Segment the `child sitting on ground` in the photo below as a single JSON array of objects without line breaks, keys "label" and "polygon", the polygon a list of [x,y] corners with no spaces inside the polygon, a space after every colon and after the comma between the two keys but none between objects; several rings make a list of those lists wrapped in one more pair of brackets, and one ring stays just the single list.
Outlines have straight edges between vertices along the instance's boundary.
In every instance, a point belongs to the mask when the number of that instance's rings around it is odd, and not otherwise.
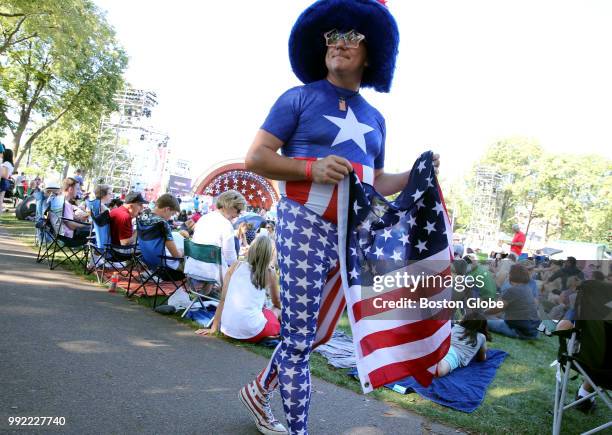
[{"label": "child sitting on ground", "polygon": [[464,367],[468,365],[475,356],[478,361],[486,361],[486,341],[491,339],[487,327],[487,321],[484,315],[476,311],[468,312],[460,322],[452,327],[451,338],[451,344],[448,354],[437,365],[435,376],[440,377],[447,375],[458,367]]},{"label": "child sitting on ground", "polygon": [[[280,314],[280,298],[276,273],[269,267],[273,252],[272,240],[266,234],[256,238],[249,248],[246,262],[242,261],[235,262],[228,271],[225,278],[220,302],[210,329],[195,331],[199,334],[204,335],[220,331],[231,338],[257,343],[267,337],[277,337],[280,333],[280,324],[278,318]],[[265,308],[266,298],[266,288],[270,293],[270,297],[274,306],[270,309]]]}]

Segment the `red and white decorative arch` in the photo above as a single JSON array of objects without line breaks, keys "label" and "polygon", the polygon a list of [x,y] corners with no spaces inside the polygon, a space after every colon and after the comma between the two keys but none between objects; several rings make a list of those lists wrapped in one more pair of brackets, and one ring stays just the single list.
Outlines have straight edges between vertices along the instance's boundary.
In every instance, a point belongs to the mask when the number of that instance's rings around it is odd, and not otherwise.
[{"label": "red and white decorative arch", "polygon": [[246,170],[244,161],[240,160],[233,160],[221,162],[205,171],[203,175],[198,178],[194,184],[194,194],[203,195],[209,195],[215,197],[221,193],[228,190],[237,190],[243,194],[249,205],[269,210],[279,199],[278,187],[276,182]]}]

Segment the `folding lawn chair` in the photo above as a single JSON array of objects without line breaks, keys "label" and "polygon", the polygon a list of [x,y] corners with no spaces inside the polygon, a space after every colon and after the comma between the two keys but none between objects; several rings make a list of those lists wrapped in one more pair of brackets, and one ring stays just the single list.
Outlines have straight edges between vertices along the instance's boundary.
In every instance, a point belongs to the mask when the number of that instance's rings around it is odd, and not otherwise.
[{"label": "folding lawn chair", "polygon": [[[130,273],[126,263],[131,263],[134,259],[135,245],[116,245],[112,244],[110,220],[110,213],[108,209],[100,213],[101,207],[100,200],[98,199],[92,201],[88,201],[88,207],[91,213],[93,232],[89,239],[90,261],[87,272],[89,273],[94,272],[97,278],[100,283],[106,282],[105,277],[105,273],[107,269],[117,273],[123,277],[127,277]],[[124,264],[119,267],[118,264]]]},{"label": "folding lawn chair", "polygon": [[[612,284],[601,281],[590,280],[582,283],[579,289],[575,305],[576,322],[573,329],[556,331],[552,334],[558,336],[560,345],[558,355],[554,409],[553,430],[553,435],[560,433],[563,414],[565,410],[578,405],[594,396],[598,395],[611,412],[612,410],[612,400],[608,391],[612,389]],[[587,382],[594,388],[594,392],[585,397],[565,405],[565,398],[568,388],[570,370],[574,370],[580,373]],[[590,434],[603,430],[612,426],[611,420],[583,434]]]},{"label": "folding lawn chair", "polygon": [[[48,260],[51,271],[60,265],[68,262],[80,266],[85,270],[87,265],[88,251],[88,240],[86,235],[82,232],[75,231],[72,237],[64,235],[64,224],[71,222],[79,224],[84,224],[81,222],[63,217],[64,203],[65,199],[63,195],[54,195],[49,198],[47,205],[46,215],[41,225],[42,237],[37,258],[37,262]],[[64,255],[61,258],[59,254]]]},{"label": "folding lawn chair", "polygon": [[[133,291],[127,291],[126,296],[131,297],[141,289],[146,290],[146,284],[150,282],[155,284],[155,291],[153,305],[152,309],[156,308],[158,296],[163,296],[162,302],[165,302],[170,296],[175,291],[183,285],[185,281],[185,276],[182,271],[171,268],[168,264],[168,261],[182,261],[182,258],[177,258],[165,255],[165,240],[164,223],[160,222],[150,225],[145,225],[138,218],[137,223],[137,246],[140,250],[140,256],[134,258],[130,271],[130,281],[134,267],[140,266],[142,272],[146,277],[140,286]],[[174,291],[167,293],[162,286],[163,283],[171,283],[174,287]]]},{"label": "folding lawn chair", "polygon": [[[184,242],[185,264],[185,274],[187,278],[187,291],[193,298],[188,306],[184,311],[181,317],[185,317],[196,302],[199,302],[201,308],[210,305],[210,301],[218,303],[219,299],[215,298],[210,295],[210,291],[213,286],[217,286],[220,290],[223,285],[223,269],[221,248],[219,246],[199,244],[195,243],[186,238]],[[191,266],[193,261],[216,265],[218,272],[217,278],[211,277],[201,277]],[[196,288],[199,284],[203,284],[202,290]]]},{"label": "folding lawn chair", "polygon": [[[49,247],[50,265],[50,269],[53,270],[62,264],[67,263],[80,266],[85,271],[87,267],[88,249],[88,231],[79,232],[75,230],[72,237],[68,236],[64,234],[64,225],[70,222],[78,224],[84,224],[81,222],[63,217],[65,199],[62,194],[53,198],[50,203],[50,208],[48,212],[51,225],[51,231],[52,239]],[[58,254],[62,254],[63,258],[59,258]]]}]

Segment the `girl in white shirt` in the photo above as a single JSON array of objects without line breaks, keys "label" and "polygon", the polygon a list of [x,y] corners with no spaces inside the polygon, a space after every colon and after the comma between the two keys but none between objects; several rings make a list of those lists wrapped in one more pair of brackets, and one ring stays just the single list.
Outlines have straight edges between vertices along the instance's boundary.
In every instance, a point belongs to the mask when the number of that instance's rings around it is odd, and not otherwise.
[{"label": "girl in white shirt", "polygon": [[13,153],[11,149],[5,149],[2,155],[2,162],[0,166],[0,213],[4,212],[3,211],[3,206],[5,194],[10,188],[10,178],[12,174],[14,169],[13,158]]},{"label": "girl in white shirt", "polygon": [[[230,268],[225,278],[220,302],[218,307],[210,330],[202,330],[203,335],[220,331],[231,338],[252,342],[258,342],[267,337],[277,337],[280,333],[280,324],[278,319],[281,306],[277,279],[276,275],[269,266],[272,256],[273,249],[271,240],[266,234],[256,238],[250,247],[246,262],[238,261]],[[273,305],[272,309],[265,308],[266,296],[266,289],[270,294]]]}]

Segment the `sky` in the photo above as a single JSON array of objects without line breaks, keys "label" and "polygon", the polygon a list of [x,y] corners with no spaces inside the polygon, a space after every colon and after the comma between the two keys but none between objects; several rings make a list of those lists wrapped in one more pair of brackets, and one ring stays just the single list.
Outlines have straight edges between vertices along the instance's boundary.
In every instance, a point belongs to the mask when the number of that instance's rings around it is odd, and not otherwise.
[{"label": "sky", "polygon": [[[431,149],[441,154],[441,175],[452,180],[464,175],[492,142],[506,137],[523,136],[537,139],[547,151],[558,153],[590,153],[612,158],[612,58],[609,54],[612,37],[612,2],[608,0],[419,0],[388,0],[388,5],[401,30],[398,63],[391,92],[383,95],[366,89],[360,93],[385,116],[387,131],[385,170],[395,172],[409,169],[420,152]],[[218,161],[243,157],[274,101],[288,88],[301,84],[291,71],[286,46],[291,28],[297,17],[313,0],[235,0],[231,1],[95,0],[115,29],[131,60],[125,76],[133,87],[156,91],[159,102],[152,119],[167,133],[176,156],[190,160],[194,179]]]}]

